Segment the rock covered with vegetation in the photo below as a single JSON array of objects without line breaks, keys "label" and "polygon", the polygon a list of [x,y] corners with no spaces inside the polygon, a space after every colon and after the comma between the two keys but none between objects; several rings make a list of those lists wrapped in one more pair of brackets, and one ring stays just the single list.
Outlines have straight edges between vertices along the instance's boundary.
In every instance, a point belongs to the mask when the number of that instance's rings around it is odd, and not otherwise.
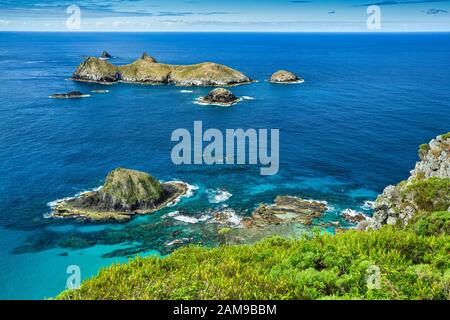
[{"label": "rock covered with vegetation", "polygon": [[182,86],[227,86],[248,83],[252,80],[242,73],[226,66],[210,62],[206,62],[192,65],[175,65],[159,63],[152,57],[144,53],[141,58],[127,65],[117,66],[98,58],[90,57],[80,64],[74,73],[71,79],[83,81],[92,81],[106,83],[118,82],[119,81],[133,83],[158,84],[170,84]]},{"label": "rock covered with vegetation", "polygon": [[67,199],[57,202],[53,209],[53,216],[58,217],[73,217],[83,219],[98,221],[110,220],[121,221],[130,219],[133,215],[151,213],[161,208],[178,197],[186,193],[187,189],[186,184],[175,182],[162,184],[156,179],[144,172],[121,168],[117,168],[109,173],[103,186],[98,190],[84,193],[77,197]]},{"label": "rock covered with vegetation", "polygon": [[271,75],[270,81],[272,83],[301,83],[305,81],[299,77],[295,74],[289,71],[281,70],[280,70]]},{"label": "rock covered with vegetation", "polygon": [[415,214],[426,213],[431,213],[441,211],[450,211],[450,133],[439,136],[428,144],[421,145],[419,151],[420,160],[416,165],[409,178],[395,186],[388,186],[377,199],[374,206],[374,215],[369,225],[369,228],[378,229],[384,224],[397,225],[395,224],[407,225],[409,221],[413,218]]},{"label": "rock covered with vegetation", "polygon": [[230,91],[226,89],[222,88],[217,88],[209,92],[207,96],[199,98],[198,100],[200,103],[209,104],[213,104],[223,106],[229,106],[239,102],[240,99],[237,97]]}]

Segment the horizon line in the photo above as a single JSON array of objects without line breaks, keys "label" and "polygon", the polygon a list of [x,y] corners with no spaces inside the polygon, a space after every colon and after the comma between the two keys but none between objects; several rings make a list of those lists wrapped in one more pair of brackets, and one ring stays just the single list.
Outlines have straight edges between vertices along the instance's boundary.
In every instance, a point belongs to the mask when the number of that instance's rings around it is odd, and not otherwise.
[{"label": "horizon line", "polygon": [[321,31],[317,30],[301,31],[262,31],[208,31],[174,31],[170,30],[166,31],[159,31],[137,30],[126,30],[122,31],[118,30],[110,30],[106,31],[90,30],[57,30],[53,31],[43,30],[0,30],[0,33],[68,33],[72,34],[81,33],[350,33],[369,34],[392,33],[450,33],[450,30],[414,30],[410,31],[406,30],[378,31],[366,31],[368,30],[360,31],[356,30],[352,31]]}]

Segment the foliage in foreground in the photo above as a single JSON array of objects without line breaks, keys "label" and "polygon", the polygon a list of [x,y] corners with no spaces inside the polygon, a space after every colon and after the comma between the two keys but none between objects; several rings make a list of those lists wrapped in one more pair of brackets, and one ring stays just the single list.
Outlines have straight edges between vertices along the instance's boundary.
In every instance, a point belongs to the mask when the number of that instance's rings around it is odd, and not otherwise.
[{"label": "foliage in foreground", "polygon": [[[309,239],[289,240],[277,237],[267,239],[252,245],[226,246],[211,249],[193,246],[183,248],[163,259],[153,257],[132,259],[128,264],[111,266],[103,270],[95,277],[83,283],[79,290],[63,292],[58,298],[63,299],[450,299],[450,236],[443,234],[436,236],[424,236],[408,230],[400,230],[386,226],[380,230],[367,232],[351,231],[335,235],[317,235]],[[367,269],[373,265],[379,266],[381,273],[381,289],[369,289],[367,285]]]}]

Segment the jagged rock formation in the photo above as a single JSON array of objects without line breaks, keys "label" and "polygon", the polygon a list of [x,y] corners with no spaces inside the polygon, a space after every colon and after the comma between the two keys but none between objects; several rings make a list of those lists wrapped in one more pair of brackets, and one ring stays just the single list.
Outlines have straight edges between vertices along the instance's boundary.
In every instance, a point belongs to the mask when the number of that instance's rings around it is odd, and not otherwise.
[{"label": "jagged rock formation", "polygon": [[397,225],[407,225],[414,215],[418,213],[444,211],[450,211],[450,133],[439,136],[428,144],[421,145],[419,151],[420,161],[416,165],[409,178],[395,186],[388,186],[377,199],[374,206],[374,215],[369,224],[369,228],[378,229],[384,224]]},{"label": "jagged rock formation", "polygon": [[207,96],[199,98],[198,101],[201,103],[209,104],[213,104],[223,106],[229,106],[236,103],[240,101],[240,99],[235,96],[232,92],[226,89],[222,88],[218,88],[209,92]]},{"label": "jagged rock formation", "polygon": [[103,51],[101,56],[101,60],[102,59],[104,60],[109,59],[113,57],[106,51]]},{"label": "jagged rock formation", "polygon": [[251,217],[244,220],[243,223],[246,227],[264,227],[276,224],[290,223],[295,222],[301,223],[307,225],[311,224],[313,218],[322,216],[320,215],[327,210],[326,204],[316,201],[306,200],[290,196],[277,196],[274,204],[270,205],[262,204],[257,208],[254,211]]},{"label": "jagged rock formation", "polygon": [[117,168],[109,173],[103,186],[98,191],[86,192],[77,197],[67,199],[57,202],[53,209],[53,217],[72,217],[96,221],[112,220],[119,221],[127,220],[136,214],[144,214],[151,213],[160,209],[178,197],[187,192],[187,186],[182,183],[175,182],[163,184],[151,176],[146,173],[122,168]]},{"label": "jagged rock formation", "polygon": [[269,81],[272,83],[301,83],[305,81],[293,73],[288,71],[283,70],[279,70],[273,74],[272,75]]},{"label": "jagged rock formation", "polygon": [[227,86],[248,83],[253,81],[242,73],[226,66],[214,63],[208,62],[191,65],[174,65],[158,63],[154,58],[144,53],[141,58],[128,65],[116,66],[106,61],[93,57],[88,58],[78,66],[72,77],[72,80],[101,82],[104,83],[123,82],[153,84],[172,84],[182,86]]}]

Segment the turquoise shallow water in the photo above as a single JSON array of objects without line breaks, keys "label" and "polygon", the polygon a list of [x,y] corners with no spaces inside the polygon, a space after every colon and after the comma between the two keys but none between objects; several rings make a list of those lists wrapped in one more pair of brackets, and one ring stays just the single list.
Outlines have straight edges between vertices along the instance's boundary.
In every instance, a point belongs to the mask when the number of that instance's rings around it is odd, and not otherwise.
[{"label": "turquoise shallow water", "polygon": [[[135,255],[168,254],[173,247],[166,245],[177,238],[190,238],[192,242],[213,245],[218,242],[213,226],[201,222],[191,223],[166,215],[177,210],[181,216],[201,220],[213,210],[226,205],[240,215],[246,215],[261,202],[270,202],[280,193],[327,201],[332,208],[323,220],[339,220],[341,211],[347,208],[362,211],[363,201],[372,200],[387,185],[405,179],[416,162],[418,145],[449,129],[450,34],[125,34],[98,34],[0,33],[0,64],[3,80],[0,90],[0,298],[24,298],[39,299],[53,296],[65,288],[67,265],[80,265],[83,280],[115,261],[122,262]],[[111,92],[76,100],[48,99],[49,94],[74,90],[85,92],[106,88],[98,84],[73,82],[66,80],[85,55],[99,55],[105,49],[115,56],[113,63],[130,63],[145,50],[162,62],[183,64],[210,61],[226,64],[242,71],[260,82],[232,88],[235,95],[253,97],[230,108],[211,108],[194,104],[195,98],[208,92],[208,88],[186,88],[119,84],[106,87]],[[49,211],[48,203],[101,185],[107,172],[118,166],[146,171],[164,180],[179,179],[197,187],[192,196],[152,216],[140,217],[124,225],[97,225],[43,218]],[[171,132],[177,128],[192,129],[194,120],[202,120],[205,128],[280,128],[280,170],[277,176],[264,177],[259,175],[259,167],[243,166],[175,166],[170,162]],[[263,81],[279,68],[292,70],[306,79],[302,85],[275,86]],[[232,196],[223,203],[211,203],[211,190],[226,189]]]}]

